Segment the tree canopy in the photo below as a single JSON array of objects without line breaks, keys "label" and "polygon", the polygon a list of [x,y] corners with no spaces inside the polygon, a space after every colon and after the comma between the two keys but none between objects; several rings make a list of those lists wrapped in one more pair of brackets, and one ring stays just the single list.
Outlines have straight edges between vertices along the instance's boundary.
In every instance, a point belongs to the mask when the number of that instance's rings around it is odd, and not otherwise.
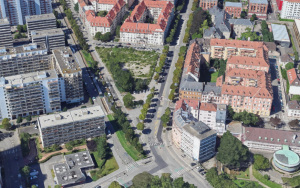
[{"label": "tree canopy", "polygon": [[250,41],[261,41],[261,37],[257,35],[257,34],[256,32],[252,32],[251,29],[252,28],[246,28],[246,32],[242,33],[240,38],[238,39],[240,40],[244,38],[245,38],[247,41],[249,37],[250,39]]},{"label": "tree canopy", "polygon": [[290,121],[288,124],[291,129],[299,129],[300,128],[299,125],[299,120],[297,119]]},{"label": "tree canopy", "polygon": [[260,154],[254,154],[254,168],[257,170],[264,170],[269,168],[270,166],[269,160],[267,158]]},{"label": "tree canopy", "polygon": [[133,96],[129,93],[128,93],[123,97],[123,101],[126,108],[133,108],[134,106],[134,101],[132,101],[136,98]]},{"label": "tree canopy", "polygon": [[236,184],[230,179],[228,174],[223,173],[219,175],[218,174],[217,170],[214,166],[213,168],[209,169],[206,174],[206,180],[215,188],[238,188],[240,187]]},{"label": "tree canopy", "polygon": [[140,122],[137,124],[137,129],[140,130],[144,130],[144,124]]},{"label": "tree canopy", "polygon": [[124,187],[120,185],[117,181],[113,181],[109,186],[108,188],[121,188]]},{"label": "tree canopy", "polygon": [[9,130],[11,127],[11,125],[8,118],[4,118],[2,121],[2,125],[4,129]]},{"label": "tree canopy", "polygon": [[294,63],[292,62],[290,62],[286,64],[285,67],[286,70],[290,70],[290,69],[294,68]]},{"label": "tree canopy", "polygon": [[249,125],[253,126],[257,126],[258,121],[259,123],[259,118],[255,114],[247,112],[248,111],[242,111],[244,112],[234,113],[233,118],[233,120],[240,121],[242,121],[245,126],[249,126]]},{"label": "tree canopy", "polygon": [[87,144],[87,148],[91,151],[95,151],[97,147],[97,144],[95,140],[90,140],[92,141],[88,141]]},{"label": "tree canopy", "polygon": [[281,123],[281,119],[276,116],[274,117],[276,118],[272,117],[270,118],[270,122],[272,126],[276,127],[280,125]]},{"label": "tree canopy", "polygon": [[239,168],[241,163],[249,159],[249,150],[247,146],[243,145],[241,141],[239,140],[228,131],[226,133],[225,132],[221,138],[221,141],[220,146],[218,149],[217,160],[224,164],[225,165],[229,168]]}]

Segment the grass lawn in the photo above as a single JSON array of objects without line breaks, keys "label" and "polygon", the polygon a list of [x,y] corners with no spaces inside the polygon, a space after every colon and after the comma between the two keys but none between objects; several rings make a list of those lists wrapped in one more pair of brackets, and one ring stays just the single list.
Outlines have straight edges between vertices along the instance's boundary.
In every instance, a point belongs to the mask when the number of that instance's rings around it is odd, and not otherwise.
[{"label": "grass lawn", "polygon": [[68,155],[74,153],[85,151],[87,149],[83,148],[85,149],[75,150],[77,149],[64,153],[64,155]]},{"label": "grass lawn", "polygon": [[211,74],[211,81],[209,82],[216,82],[218,75],[218,71]]},{"label": "grass lawn", "polygon": [[280,17],[279,16],[279,21],[283,21],[294,22],[294,20],[290,19],[283,19]]},{"label": "grass lawn", "polygon": [[253,168],[252,170],[253,172],[253,176],[259,181],[267,186],[271,188],[282,188],[282,186],[269,180],[266,180],[263,176],[263,175],[258,172],[258,171]]},{"label": "grass lawn", "polygon": [[38,159],[41,159],[43,156],[40,150],[41,146],[40,148],[39,138],[37,137],[35,140],[38,153]]},{"label": "grass lawn", "polygon": [[53,169],[51,169],[51,174],[54,180],[55,175]]},{"label": "grass lawn", "polygon": [[[240,175],[236,175],[236,178],[239,178],[250,179],[249,174],[249,168],[248,168],[244,171],[240,171],[241,174]],[[247,177],[246,175],[247,173]]]},{"label": "grass lawn", "polygon": [[[245,186],[247,182],[252,182],[250,181],[242,180],[236,179],[238,180],[234,180],[232,181],[240,187],[244,187]],[[255,182],[255,185],[257,186],[260,184],[257,182]]]},{"label": "grass lawn", "polygon": [[[117,136],[122,146],[127,153],[136,161],[137,161],[143,158],[143,155],[136,150],[135,147],[133,147],[130,143],[126,141],[125,137],[125,133],[122,132],[124,131],[119,130],[117,131],[116,132]],[[117,130],[117,126],[113,120],[114,120],[114,117],[111,115],[109,115],[107,116],[110,121],[112,124],[115,130]]]},{"label": "grass lawn", "polygon": [[0,128],[0,129],[4,129],[3,125],[1,123]]},{"label": "grass lawn", "polygon": [[82,53],[85,59],[89,66],[90,67],[91,66],[90,63],[91,62],[95,61],[94,60],[89,52],[87,52],[83,50],[82,49]]}]

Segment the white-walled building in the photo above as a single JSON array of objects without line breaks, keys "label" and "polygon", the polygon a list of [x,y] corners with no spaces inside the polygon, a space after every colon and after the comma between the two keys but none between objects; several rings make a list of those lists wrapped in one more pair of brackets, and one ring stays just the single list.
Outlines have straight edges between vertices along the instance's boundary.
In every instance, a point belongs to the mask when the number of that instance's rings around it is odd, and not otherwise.
[{"label": "white-walled building", "polygon": [[284,19],[284,18],[287,19],[299,19],[300,17],[300,1],[288,0],[284,0],[282,4],[282,7],[280,17]]},{"label": "white-walled building", "polygon": [[[130,16],[125,21],[121,27],[120,32],[120,42],[126,42],[140,44],[144,44],[163,45],[166,38],[172,22],[174,15],[174,6],[171,2],[167,1],[143,1],[138,4],[132,12]],[[148,17],[154,20],[154,24],[146,23]]]},{"label": "white-walled building", "polygon": [[199,116],[199,121],[201,121],[210,127],[210,128],[215,130],[216,128],[216,120],[217,104],[211,103],[201,103],[200,107]]},{"label": "white-walled building", "polygon": [[287,70],[287,75],[290,86],[289,93],[289,95],[300,95],[300,83],[299,74],[295,71],[299,71],[294,68],[293,69]]},{"label": "white-walled building", "polygon": [[287,104],[287,111],[288,117],[290,117],[299,118],[300,116],[300,106],[298,101],[296,100],[291,100],[293,101],[289,101]]},{"label": "white-walled building", "polygon": [[216,120],[216,125],[215,130],[216,130],[218,134],[222,134],[225,133],[226,129],[227,110],[227,105],[223,104],[219,104],[217,105]]},{"label": "white-walled building", "polygon": [[193,122],[193,121],[189,123],[184,125],[182,130],[181,143],[181,150],[183,150],[186,155],[187,155],[194,160],[201,162],[203,162],[211,158],[215,154],[215,150],[216,140],[217,133],[204,123],[200,121],[198,122]]}]

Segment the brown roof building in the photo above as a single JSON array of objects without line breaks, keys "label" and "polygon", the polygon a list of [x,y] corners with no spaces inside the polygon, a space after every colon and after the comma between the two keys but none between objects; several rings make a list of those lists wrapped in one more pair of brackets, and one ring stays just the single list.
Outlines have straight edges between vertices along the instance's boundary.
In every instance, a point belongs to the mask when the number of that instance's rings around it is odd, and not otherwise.
[{"label": "brown roof building", "polygon": [[245,127],[245,135],[243,139],[243,144],[247,146],[250,149],[254,149],[272,152],[282,149],[283,145],[288,145],[292,151],[296,152],[296,153],[300,154],[300,132],[285,131],[273,129],[258,128],[252,127]]},{"label": "brown roof building", "polygon": [[249,0],[248,9],[248,15],[249,19],[253,14],[256,14],[256,17],[261,19],[266,20],[267,18],[268,2],[267,0]]},{"label": "brown roof building", "polygon": [[289,117],[299,118],[300,116],[300,106],[299,101],[295,100],[291,100],[293,101],[289,101],[287,104],[287,113]]},{"label": "brown roof building", "polygon": [[199,4],[199,8],[200,6],[203,10],[207,10],[213,7],[213,6],[217,6],[218,2],[217,0],[200,0]]}]

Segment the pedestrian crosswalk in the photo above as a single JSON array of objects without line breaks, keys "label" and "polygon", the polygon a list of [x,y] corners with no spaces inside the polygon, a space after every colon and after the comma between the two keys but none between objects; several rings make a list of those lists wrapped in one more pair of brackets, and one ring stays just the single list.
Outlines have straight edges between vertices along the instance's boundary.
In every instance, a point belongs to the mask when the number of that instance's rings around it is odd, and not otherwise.
[{"label": "pedestrian crosswalk", "polygon": [[179,177],[184,173],[188,170],[187,169],[183,167],[180,167],[180,168],[173,170],[176,172],[172,173],[171,178],[175,179]]},{"label": "pedestrian crosswalk", "polygon": [[131,163],[126,165],[126,168],[127,172],[133,170],[134,168],[138,168],[139,166],[135,161]]}]

